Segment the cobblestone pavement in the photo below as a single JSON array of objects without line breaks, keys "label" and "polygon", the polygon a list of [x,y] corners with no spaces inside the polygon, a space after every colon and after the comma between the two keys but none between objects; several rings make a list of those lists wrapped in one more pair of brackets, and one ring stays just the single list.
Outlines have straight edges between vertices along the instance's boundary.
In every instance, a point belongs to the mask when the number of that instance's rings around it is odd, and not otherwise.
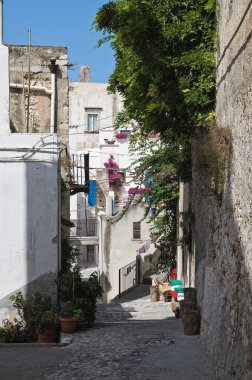
[{"label": "cobblestone pavement", "polygon": [[97,320],[94,328],[72,334],[64,334],[63,339],[72,338],[74,342],[64,347],[17,347],[0,349],[0,380],[44,380],[48,379],[71,380],[155,380],[215,380],[213,372],[201,349],[198,336],[187,336],[183,334],[181,320],[174,317],[169,304],[162,301],[150,303],[149,288],[145,286],[140,286],[132,293],[126,296],[119,302],[107,305],[98,304]]}]

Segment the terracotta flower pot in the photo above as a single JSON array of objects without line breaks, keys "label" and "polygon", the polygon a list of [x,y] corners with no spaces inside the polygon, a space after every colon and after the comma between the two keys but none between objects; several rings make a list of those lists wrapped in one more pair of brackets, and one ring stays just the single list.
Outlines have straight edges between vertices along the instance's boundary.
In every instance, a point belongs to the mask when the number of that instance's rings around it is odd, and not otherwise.
[{"label": "terracotta flower pot", "polygon": [[52,328],[52,329],[44,331],[38,331],[37,340],[38,343],[52,343],[56,342],[56,332],[55,328]]},{"label": "terracotta flower pot", "polygon": [[60,318],[61,330],[62,332],[69,333],[74,332],[76,330],[77,318],[73,317],[62,317]]}]

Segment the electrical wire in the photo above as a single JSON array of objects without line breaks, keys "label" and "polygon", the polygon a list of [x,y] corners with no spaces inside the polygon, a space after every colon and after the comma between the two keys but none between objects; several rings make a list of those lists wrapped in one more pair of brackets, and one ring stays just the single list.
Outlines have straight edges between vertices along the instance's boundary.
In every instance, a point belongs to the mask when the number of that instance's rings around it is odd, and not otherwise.
[{"label": "electrical wire", "polygon": [[[73,128],[81,126],[85,126],[89,124],[90,123],[85,123],[83,124],[79,124],[69,125],[69,128]],[[107,118],[111,118],[116,115],[111,115],[106,117],[98,119],[97,120],[96,122],[98,122],[102,120],[109,119]]]},{"label": "electrical wire", "polygon": [[[48,144],[52,144],[50,143],[46,143],[43,141],[55,134],[50,134],[43,137],[40,137],[40,138],[32,147],[28,149],[26,153],[20,156],[8,157],[0,157],[0,161],[3,162],[9,162],[14,161],[16,162],[21,161],[25,161],[29,159],[29,161],[33,161],[50,162],[55,162],[53,161],[48,160],[32,159],[30,158],[31,156],[32,155],[36,153]],[[57,146],[58,152],[59,154],[60,145],[58,142],[52,142],[55,143]],[[41,141],[43,145],[37,149],[34,148],[40,143]],[[28,157],[25,157],[30,153],[32,154]]]},{"label": "electrical wire", "polygon": [[[73,126],[70,125],[68,126],[69,130],[69,136],[71,136],[79,134],[83,134],[83,130],[82,132],[70,132],[72,128],[83,126],[85,126],[89,124],[87,123],[83,124],[77,124]],[[24,123],[24,120],[22,118],[11,112],[10,111],[10,115],[14,117],[15,117],[15,119],[22,123]],[[100,130],[104,130],[110,128],[114,128],[114,125],[109,125],[111,126],[108,126],[101,128],[97,131],[98,134]],[[100,119],[98,120],[102,120],[114,117],[112,116],[108,116],[108,117]],[[56,130],[58,130],[58,126],[56,126]],[[50,128],[48,125],[48,129]],[[96,131],[93,132],[96,133]],[[91,131],[90,133],[92,133]]]},{"label": "electrical wire", "polygon": [[[92,157],[99,157],[100,154],[104,154],[108,155],[112,153],[109,152],[95,151],[92,150],[92,151],[88,149],[83,149],[83,153],[82,153],[79,155],[83,154],[87,154],[96,153],[99,155],[95,156]],[[127,153],[115,153],[114,151],[113,155],[126,156],[131,156]],[[75,148],[71,147],[69,147],[70,151],[72,150],[73,152],[73,150],[77,152],[80,151]],[[71,151],[70,154],[72,154]]]},{"label": "electrical wire", "polygon": [[104,130],[110,128],[115,128],[115,126],[113,125],[109,125],[111,126],[102,127],[104,128],[99,128],[99,130],[97,131],[92,132],[94,131],[85,131],[79,132],[69,133],[69,136],[80,134],[83,134],[84,132],[95,133],[99,133],[99,131]]}]

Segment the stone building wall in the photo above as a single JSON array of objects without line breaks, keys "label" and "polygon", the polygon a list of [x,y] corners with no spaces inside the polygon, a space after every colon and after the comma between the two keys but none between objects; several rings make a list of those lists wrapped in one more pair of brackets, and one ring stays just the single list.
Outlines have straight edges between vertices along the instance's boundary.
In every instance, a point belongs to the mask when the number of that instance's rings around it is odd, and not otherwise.
[{"label": "stone building wall", "polygon": [[[56,127],[60,140],[66,143],[68,142],[68,53],[67,48],[63,47],[31,46],[31,85],[43,86],[50,90],[51,88],[51,72],[50,67],[53,61],[55,61],[56,69],[56,114],[55,121]],[[50,119],[51,105],[50,96],[41,91],[30,91],[30,106],[29,133],[45,133],[50,132]],[[19,46],[9,45],[9,64],[10,82],[18,84],[28,84],[28,46]],[[27,133],[25,122],[25,110],[27,113],[27,88],[25,91],[25,97],[22,89],[10,88],[10,115],[12,132]]]},{"label": "stone building wall", "polygon": [[[53,61],[56,66],[56,90],[55,123],[55,131],[61,144],[61,175],[63,179],[67,173],[65,165],[68,148],[69,135],[68,131],[69,125],[69,94],[68,71],[68,51],[66,47],[43,46],[31,46],[30,61],[30,82],[31,86],[41,86],[51,90],[51,66]],[[28,90],[14,88],[10,88],[10,123],[12,132],[25,133],[50,133],[51,103],[51,96],[42,91],[30,90],[29,125],[29,130],[27,131],[26,123],[28,98],[27,94]],[[23,46],[9,45],[9,69],[10,83],[22,85],[28,85],[28,63],[29,51],[27,46]],[[69,192],[66,188],[61,195],[61,215],[64,220],[69,220]],[[63,225],[63,234],[67,236],[68,232],[68,227]]]},{"label": "stone building wall", "polygon": [[218,373],[218,379],[227,380],[247,380],[252,378],[252,321],[251,317],[252,307],[251,287],[252,283],[252,172],[251,168],[252,158],[252,132],[251,128],[252,116],[251,100],[252,96],[252,72],[251,59],[252,53],[251,34],[252,14],[251,1],[228,1],[220,0],[219,15],[219,50],[217,56],[217,122],[219,127],[226,127],[231,130],[233,141],[231,161],[227,173],[222,199],[206,195],[199,178],[194,172],[192,189],[193,209],[195,217],[196,283],[198,298],[198,302],[202,312],[201,336],[213,359]]}]

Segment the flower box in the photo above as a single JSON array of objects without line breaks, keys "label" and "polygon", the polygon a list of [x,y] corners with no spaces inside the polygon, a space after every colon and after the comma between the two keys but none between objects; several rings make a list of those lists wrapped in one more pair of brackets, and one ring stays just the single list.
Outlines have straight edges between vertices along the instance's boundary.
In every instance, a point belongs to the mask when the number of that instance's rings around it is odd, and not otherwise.
[{"label": "flower box", "polygon": [[119,133],[114,136],[118,139],[126,139],[130,136],[129,135],[128,133]]}]

